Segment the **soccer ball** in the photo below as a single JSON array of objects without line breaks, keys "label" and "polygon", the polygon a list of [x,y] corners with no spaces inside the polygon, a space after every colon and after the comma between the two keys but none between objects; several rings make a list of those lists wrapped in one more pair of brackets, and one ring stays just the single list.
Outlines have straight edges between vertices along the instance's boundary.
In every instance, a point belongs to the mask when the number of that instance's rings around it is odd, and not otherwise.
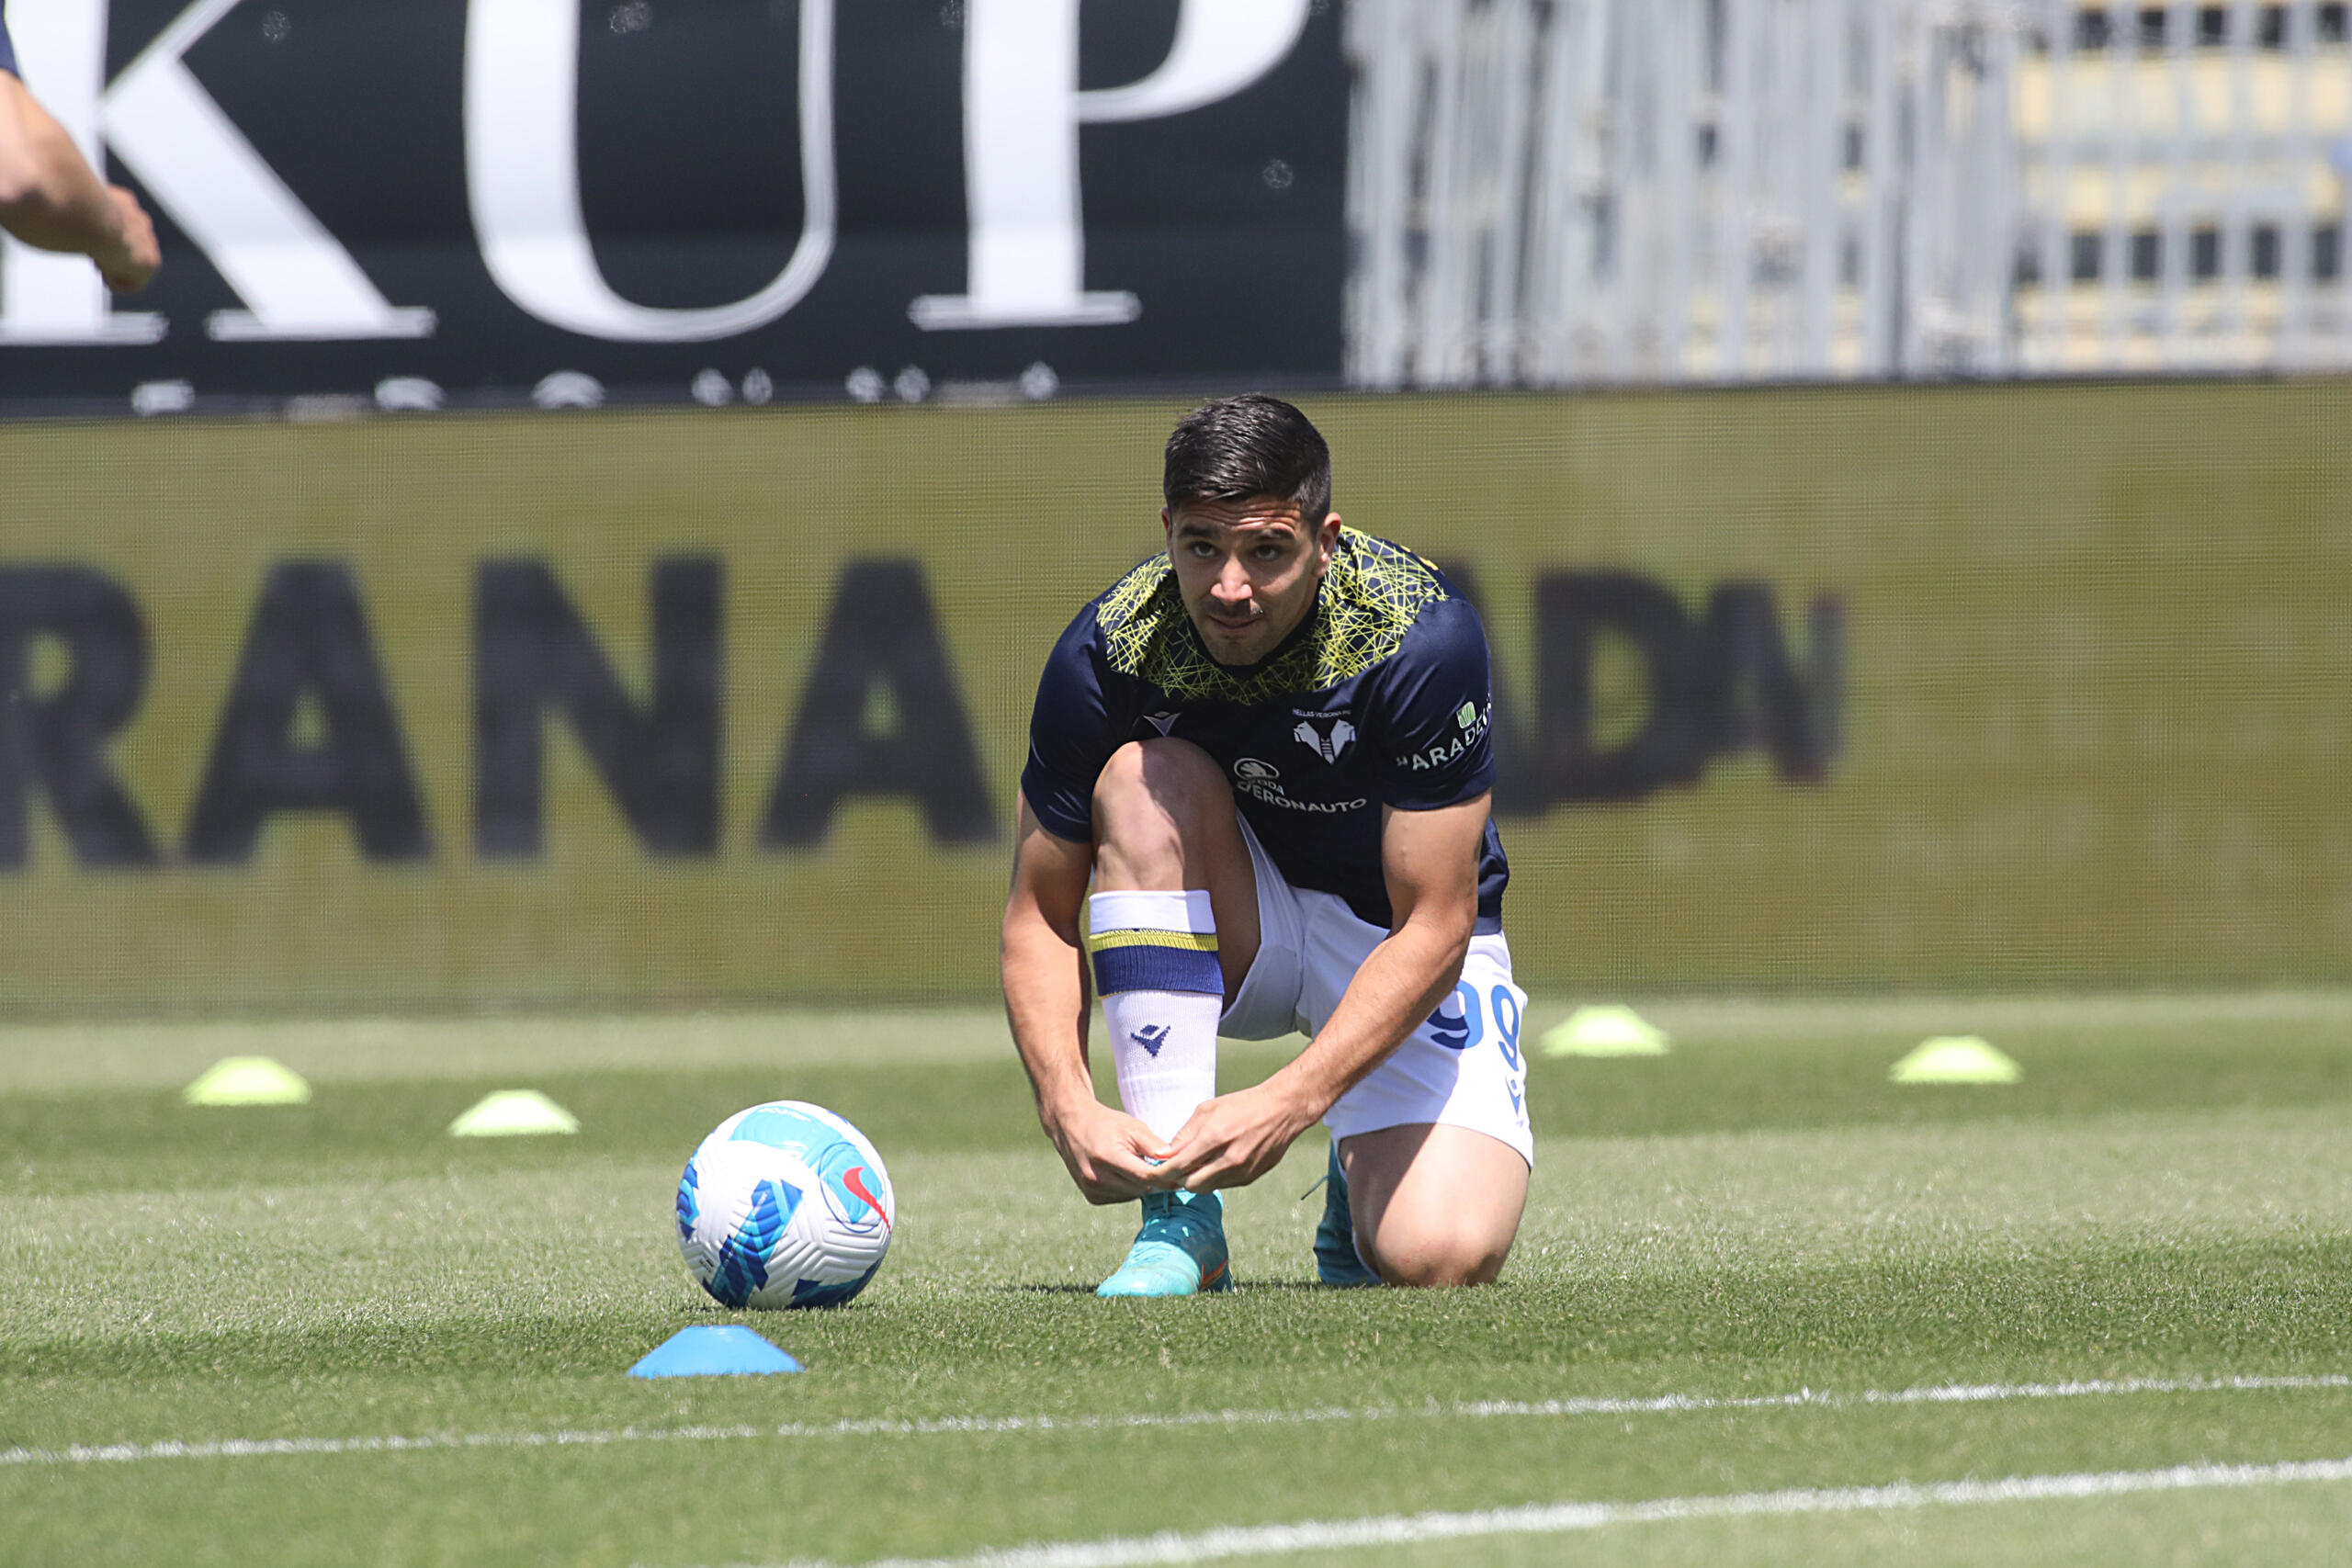
[{"label": "soccer ball", "polygon": [[882,1162],[867,1140],[847,1120],[812,1104],[781,1100],[748,1109],[719,1123],[688,1159],[677,1190],[675,1211],[681,1247],[689,1269],[712,1297],[730,1309],[831,1306],[849,1302],[869,1282],[887,1253],[895,1220],[895,1198]]}]

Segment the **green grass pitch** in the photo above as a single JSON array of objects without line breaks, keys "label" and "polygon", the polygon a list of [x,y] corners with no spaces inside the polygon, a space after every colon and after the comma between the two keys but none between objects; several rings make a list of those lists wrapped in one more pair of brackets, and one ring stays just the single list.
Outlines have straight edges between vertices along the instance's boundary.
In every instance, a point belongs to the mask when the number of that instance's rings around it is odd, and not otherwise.
[{"label": "green grass pitch", "polygon": [[[1122,1253],[1132,1211],[1087,1209],[1066,1186],[993,1013],[20,1025],[0,1036],[0,1563],[843,1564],[1236,1527],[1785,1492],[2346,1459],[2352,1432],[2352,996],[2277,995],[1657,1005],[1676,1050],[1656,1060],[1532,1060],[1539,1162],[1523,1238],[1499,1287],[1432,1295],[1310,1288],[1319,1135],[1229,1207],[1239,1293],[1193,1302],[1100,1303],[1086,1290]],[[1367,1545],[1309,1531],[1262,1560],[1306,1562],[2315,1562],[2352,1540],[2352,1482],[2321,1480],[1699,1517],[1682,1504],[1587,1529]],[[724,1114],[783,1095],[827,1103],[868,1131],[898,1181],[901,1220],[890,1261],[859,1303],[831,1314],[728,1314],[700,1295],[679,1263],[669,1211],[684,1155]],[[804,1376],[644,1382],[622,1372],[678,1327],[745,1321],[808,1363]],[[1925,1034],[1983,1032],[2025,1066],[2016,1087],[1896,1088],[1886,1067]],[[228,1054],[274,1055],[312,1079],[307,1107],[192,1111],[178,1088]],[[578,1136],[464,1142],[443,1129],[487,1089],[537,1087],[580,1116]],[[1262,1075],[1275,1050],[1231,1047],[1228,1084]],[[1870,1400],[1867,1394],[1981,1384],[1968,1399]],[[1181,1541],[1131,1561],[1200,1561],[1211,1548]],[[2138,1379],[2172,1385],[2052,1392],[2045,1384]],[[156,1448],[281,1439],[288,1452]],[[318,1439],[431,1438],[408,1449]]]}]

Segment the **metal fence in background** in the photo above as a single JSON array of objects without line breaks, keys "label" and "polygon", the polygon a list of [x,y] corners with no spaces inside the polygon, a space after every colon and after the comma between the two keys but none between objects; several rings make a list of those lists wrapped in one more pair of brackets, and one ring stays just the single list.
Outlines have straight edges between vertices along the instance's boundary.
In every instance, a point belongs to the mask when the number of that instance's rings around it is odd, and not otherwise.
[{"label": "metal fence in background", "polygon": [[1346,45],[1354,69],[1348,374],[1363,386],[1555,386],[1579,383],[2324,369],[2352,366],[2352,310],[2342,252],[2352,150],[2352,55],[2345,4],[2109,5],[2040,0],[1352,0]]}]

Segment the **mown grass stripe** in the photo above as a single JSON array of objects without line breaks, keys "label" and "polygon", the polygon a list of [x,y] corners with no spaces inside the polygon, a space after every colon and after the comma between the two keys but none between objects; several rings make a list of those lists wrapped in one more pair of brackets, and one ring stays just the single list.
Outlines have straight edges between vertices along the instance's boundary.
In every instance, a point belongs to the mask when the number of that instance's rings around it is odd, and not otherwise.
[{"label": "mown grass stripe", "polygon": [[[1192,1564],[1234,1558],[1412,1544],[1486,1536],[1570,1533],[1624,1524],[1910,1509],[1934,1506],[2083,1499],[2158,1492],[2352,1481],[2352,1458],[2265,1464],[2187,1465],[2150,1471],[2026,1475],[2000,1479],[1679,1497],[1620,1503],[1567,1503],[1521,1507],[1221,1529],[1188,1535],[1170,1533],[991,1550],[949,1558],[878,1560],[858,1568],[1122,1568]],[[829,1564],[803,1561],[790,1568],[833,1568]]]},{"label": "mown grass stripe", "polygon": [[473,1449],[604,1446],[642,1442],[998,1434],[1017,1432],[1265,1426],[1415,1418],[1532,1418],[1892,1405],[1955,1404],[2137,1395],[2352,1390],[2352,1373],[2306,1376],[2096,1380],[2048,1383],[1934,1385],[1847,1394],[1806,1389],[1775,1394],[1727,1397],[1673,1394],[1641,1397],[1576,1397],[1542,1401],[1485,1401],[1405,1406],[1332,1407],[1070,1416],[962,1416],[750,1426],[620,1428],[525,1433],[441,1434],[175,1441],[0,1450],[0,1466],[79,1465],[184,1459],[233,1459]]}]

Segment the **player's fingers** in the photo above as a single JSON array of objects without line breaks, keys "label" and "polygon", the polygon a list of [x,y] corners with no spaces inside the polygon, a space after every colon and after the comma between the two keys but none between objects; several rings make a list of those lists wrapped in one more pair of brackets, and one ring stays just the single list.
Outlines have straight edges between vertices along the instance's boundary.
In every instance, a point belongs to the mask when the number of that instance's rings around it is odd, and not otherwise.
[{"label": "player's fingers", "polygon": [[1136,1196],[1156,1185],[1162,1168],[1159,1163],[1146,1157],[1125,1146],[1115,1146],[1102,1152],[1097,1158],[1097,1168],[1106,1175],[1131,1185]]},{"label": "player's fingers", "polygon": [[1204,1122],[1217,1101],[1210,1100],[1196,1108],[1182,1125],[1167,1141],[1167,1154],[1162,1157],[1176,1157],[1193,1145],[1197,1139]]},{"label": "player's fingers", "polygon": [[1218,1156],[1232,1145],[1234,1130],[1219,1101],[1212,1100],[1199,1107],[1170,1140],[1170,1161],[1196,1168],[1202,1160]]},{"label": "player's fingers", "polygon": [[1146,1122],[1123,1111],[1106,1109],[1104,1112],[1108,1133],[1102,1142],[1136,1161],[1152,1165],[1166,1156],[1167,1145]]},{"label": "player's fingers", "polygon": [[1213,1147],[1204,1146],[1186,1168],[1182,1183],[1186,1190],[1196,1192],[1204,1192],[1243,1184],[1247,1177],[1237,1179],[1241,1164],[1230,1142],[1221,1141]]},{"label": "player's fingers", "polygon": [[1173,1146],[1140,1124],[1130,1134],[1125,1147],[1128,1153],[1147,1165],[1155,1167],[1163,1163],[1174,1153]]},{"label": "player's fingers", "polygon": [[1080,1182],[1080,1190],[1091,1203],[1102,1205],[1129,1201],[1143,1195],[1147,1189],[1133,1179],[1123,1178],[1113,1172],[1096,1172],[1090,1178]]},{"label": "player's fingers", "polygon": [[1151,1163],[1121,1143],[1099,1147],[1092,1152],[1092,1162],[1098,1172],[1106,1174],[1114,1173],[1131,1179],[1140,1180],[1148,1179],[1153,1168]]},{"label": "player's fingers", "polygon": [[1091,1138],[1071,1150],[1067,1161],[1075,1181],[1092,1202],[1104,1203],[1130,1200],[1148,1190],[1154,1168],[1149,1162],[1121,1148],[1116,1141],[1097,1142]]},{"label": "player's fingers", "polygon": [[1199,1191],[1209,1190],[1197,1183],[1202,1172],[1230,1162],[1227,1140],[1213,1134],[1197,1137],[1191,1145],[1179,1149],[1157,1169],[1155,1185],[1164,1188]]},{"label": "player's fingers", "polygon": [[1236,1148],[1212,1167],[1206,1168],[1200,1174],[1216,1188],[1241,1187],[1251,1184],[1266,1173],[1273,1162],[1267,1159],[1263,1150]]},{"label": "player's fingers", "polygon": [[1147,1180],[1150,1189],[1157,1190],[1170,1190],[1183,1187],[1187,1182],[1193,1168],[1193,1162],[1180,1156],[1151,1164]]},{"label": "player's fingers", "polygon": [[1183,1187],[1192,1191],[1205,1191],[1227,1186],[1242,1184],[1248,1177],[1238,1175],[1247,1161],[1247,1145],[1241,1134],[1218,1120],[1200,1128],[1170,1161],[1170,1167],[1182,1172]]}]

